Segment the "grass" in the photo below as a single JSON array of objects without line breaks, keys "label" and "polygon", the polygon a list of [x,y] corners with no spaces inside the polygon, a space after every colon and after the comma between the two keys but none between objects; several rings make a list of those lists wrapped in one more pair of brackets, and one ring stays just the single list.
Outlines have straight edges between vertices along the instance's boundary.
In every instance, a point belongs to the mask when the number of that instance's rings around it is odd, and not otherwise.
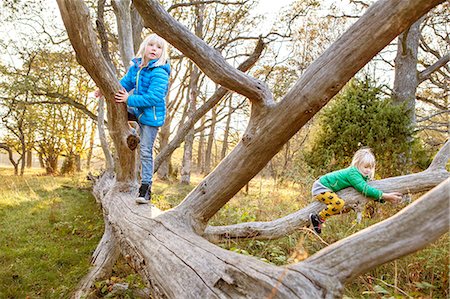
[{"label": "grass", "polygon": [[[101,211],[90,193],[90,187],[83,177],[46,177],[37,172],[28,173],[22,178],[12,176],[12,169],[0,169],[0,188],[2,195],[0,202],[0,298],[68,298],[78,282],[88,271],[90,257],[100,238],[103,230]],[[449,236],[445,235],[439,240],[420,251],[376,268],[356,278],[345,286],[345,298],[448,298],[449,246]],[[253,240],[231,241],[221,244],[223,248],[242,254],[251,255],[265,262],[281,266],[302,260],[327,246],[386,218],[402,208],[385,205],[374,204],[375,213],[372,218],[364,218],[361,224],[354,223],[356,216],[354,212],[330,218],[321,236],[322,240],[307,230],[301,230],[278,240],[265,241]],[[309,193],[310,186],[279,184],[259,177],[250,181],[248,193],[243,189],[218,212],[210,222],[214,225],[223,225],[251,221],[262,221],[276,219],[302,208],[310,202]],[[175,207],[194,187],[201,180],[201,176],[192,176],[192,186],[156,180],[153,190],[155,204],[163,210]],[[109,280],[98,283],[97,296],[102,298],[108,294],[108,287],[117,282],[127,282],[138,287],[143,283],[122,260],[114,268],[113,276]],[[134,298],[130,292],[127,298]]]},{"label": "grass", "polygon": [[82,177],[54,177],[42,176],[40,172],[36,170],[29,172],[23,177],[16,177],[11,175],[12,169],[0,168],[0,188],[1,192],[0,207],[0,298],[68,298],[78,282],[87,273],[92,253],[101,237],[103,229],[103,218],[99,207],[90,193],[90,187]]}]

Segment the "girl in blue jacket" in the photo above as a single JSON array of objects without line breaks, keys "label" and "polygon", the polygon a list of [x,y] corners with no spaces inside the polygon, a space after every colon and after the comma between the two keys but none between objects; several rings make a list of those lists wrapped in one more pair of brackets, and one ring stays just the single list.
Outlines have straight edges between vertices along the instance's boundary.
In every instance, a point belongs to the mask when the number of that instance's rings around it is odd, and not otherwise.
[{"label": "girl in blue jacket", "polygon": [[[158,130],[164,123],[166,115],[166,107],[165,98],[168,91],[170,71],[170,66],[168,62],[167,46],[167,42],[156,34],[151,34],[144,39],[140,46],[135,58],[132,60],[131,65],[128,71],[120,81],[123,88],[115,94],[115,101],[118,103],[126,103],[131,116],[130,120],[138,121],[140,140],[141,180],[141,184],[136,202],[144,204],[151,202],[151,190],[153,174],[153,148]],[[102,95],[98,90],[96,96]],[[131,94],[129,92],[133,90]]]},{"label": "girl in blue jacket", "polygon": [[386,200],[394,204],[402,198],[402,194],[398,192],[386,193],[368,185],[367,181],[374,178],[376,160],[373,154],[369,148],[364,148],[357,151],[354,155],[350,167],[329,173],[319,178],[312,186],[312,194],[315,199],[327,205],[328,206],[318,213],[320,214],[310,213],[310,221],[315,232],[320,234],[322,224],[330,216],[340,213],[344,206],[345,201],[339,197],[335,192],[348,187],[352,187],[364,195],[382,203]]}]

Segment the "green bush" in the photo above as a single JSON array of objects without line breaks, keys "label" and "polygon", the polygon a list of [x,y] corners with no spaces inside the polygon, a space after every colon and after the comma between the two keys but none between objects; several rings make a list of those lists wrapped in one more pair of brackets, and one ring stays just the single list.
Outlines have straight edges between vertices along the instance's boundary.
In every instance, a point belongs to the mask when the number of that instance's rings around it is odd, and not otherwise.
[{"label": "green bush", "polygon": [[349,166],[353,155],[360,147],[367,146],[372,148],[377,159],[377,173],[383,176],[389,176],[403,174],[411,169],[412,152],[418,152],[419,144],[413,137],[412,127],[404,106],[392,105],[390,98],[383,98],[380,88],[375,86],[370,80],[361,81],[354,79],[348,85],[321,113],[318,117],[318,128],[310,150],[305,153],[305,160],[310,167],[317,171],[313,174],[317,176],[338,169]]}]

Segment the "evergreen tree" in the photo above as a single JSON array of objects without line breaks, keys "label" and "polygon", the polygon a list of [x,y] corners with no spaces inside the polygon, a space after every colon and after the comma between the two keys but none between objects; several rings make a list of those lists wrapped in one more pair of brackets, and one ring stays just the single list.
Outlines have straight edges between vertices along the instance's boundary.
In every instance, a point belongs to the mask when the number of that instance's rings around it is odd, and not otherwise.
[{"label": "evergreen tree", "polygon": [[350,165],[352,157],[355,151],[364,146],[372,148],[377,158],[377,173],[382,176],[402,174],[409,170],[408,162],[408,144],[413,138],[407,111],[404,106],[393,105],[391,99],[382,97],[383,93],[371,80],[367,79],[363,81],[354,79],[348,85],[324,110],[318,119],[318,128],[310,150],[305,154],[305,160],[314,170],[316,176]]}]

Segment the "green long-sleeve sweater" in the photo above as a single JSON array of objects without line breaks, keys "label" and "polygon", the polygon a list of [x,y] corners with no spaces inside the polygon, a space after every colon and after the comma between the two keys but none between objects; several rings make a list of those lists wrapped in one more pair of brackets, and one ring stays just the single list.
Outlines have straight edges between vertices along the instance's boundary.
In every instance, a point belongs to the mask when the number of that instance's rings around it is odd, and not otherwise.
[{"label": "green long-sleeve sweater", "polygon": [[350,166],[350,167],[329,173],[319,178],[321,184],[322,184],[334,192],[341,190],[348,187],[352,187],[365,196],[370,197],[378,201],[383,202],[382,198],[383,192],[367,184],[368,177],[363,176],[355,166]]}]

